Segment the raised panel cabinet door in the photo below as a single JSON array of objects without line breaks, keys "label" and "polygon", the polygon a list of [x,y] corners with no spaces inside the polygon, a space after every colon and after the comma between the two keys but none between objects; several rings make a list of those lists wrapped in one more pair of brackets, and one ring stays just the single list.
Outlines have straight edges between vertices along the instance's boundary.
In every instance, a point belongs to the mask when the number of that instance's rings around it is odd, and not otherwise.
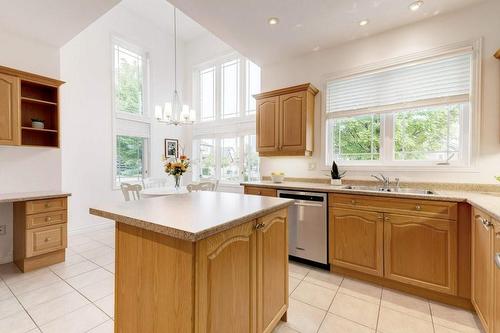
[{"label": "raised panel cabinet door", "polygon": [[286,210],[281,210],[257,220],[257,274],[258,278],[257,286],[258,332],[272,332],[276,325],[287,311],[288,303],[288,240],[287,215]]},{"label": "raised panel cabinet door", "polygon": [[494,292],[493,290],[494,300],[494,307],[493,316],[492,316],[494,320],[492,324],[494,329],[493,332],[496,333],[500,333],[500,221],[494,221],[494,233],[493,256],[494,267],[493,270],[493,284]]},{"label": "raised panel cabinet door", "polygon": [[330,226],[329,231],[330,264],[346,268],[377,276],[383,276],[383,214],[381,213],[337,208],[334,209],[330,208],[329,219]]},{"label": "raised panel cabinet door", "polygon": [[280,110],[280,151],[304,151],[306,148],[306,119],[307,115],[306,92],[297,92],[279,96]]},{"label": "raised panel cabinet door", "polygon": [[255,228],[256,224],[255,220],[230,229],[200,241],[197,245],[197,302],[198,306],[197,317],[197,327],[196,332],[205,332],[209,333],[230,332],[256,333],[256,235]]},{"label": "raised panel cabinet door", "polygon": [[492,290],[493,285],[492,276],[493,263],[492,259],[493,233],[492,227],[488,225],[491,223],[490,217],[479,210],[473,208],[472,225],[471,231],[472,235],[472,264],[471,270],[472,276],[471,301],[483,325],[486,332],[489,332],[491,323],[492,303],[493,303]]},{"label": "raised panel cabinet door", "polygon": [[19,134],[20,128],[19,120],[20,116],[19,93],[20,81],[18,78],[0,73],[0,145],[20,145],[20,136]]},{"label": "raised panel cabinet door", "polygon": [[385,278],[440,292],[455,295],[457,291],[457,221],[406,215],[384,214],[384,244]]},{"label": "raised panel cabinet door", "polygon": [[258,152],[273,152],[279,150],[279,97],[270,97],[268,98],[260,99],[256,101],[256,127],[257,149]]}]

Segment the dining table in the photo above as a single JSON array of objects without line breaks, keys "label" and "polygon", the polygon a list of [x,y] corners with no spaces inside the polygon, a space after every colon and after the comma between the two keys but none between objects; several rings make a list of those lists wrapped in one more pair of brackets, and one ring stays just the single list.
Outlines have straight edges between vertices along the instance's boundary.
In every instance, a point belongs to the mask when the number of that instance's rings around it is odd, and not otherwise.
[{"label": "dining table", "polygon": [[189,193],[185,185],[178,188],[175,188],[175,186],[167,186],[165,187],[158,187],[148,188],[141,190],[140,194],[142,198],[149,198],[163,196],[175,195]]}]

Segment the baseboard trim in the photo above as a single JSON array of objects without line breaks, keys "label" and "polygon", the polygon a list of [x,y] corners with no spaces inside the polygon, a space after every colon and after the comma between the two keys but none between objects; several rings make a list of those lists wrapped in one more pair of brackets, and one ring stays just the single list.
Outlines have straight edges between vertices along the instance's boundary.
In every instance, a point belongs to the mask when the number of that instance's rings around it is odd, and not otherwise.
[{"label": "baseboard trim", "polygon": [[11,252],[10,254],[6,256],[0,257],[0,264],[6,264],[12,262],[13,262],[13,255]]}]

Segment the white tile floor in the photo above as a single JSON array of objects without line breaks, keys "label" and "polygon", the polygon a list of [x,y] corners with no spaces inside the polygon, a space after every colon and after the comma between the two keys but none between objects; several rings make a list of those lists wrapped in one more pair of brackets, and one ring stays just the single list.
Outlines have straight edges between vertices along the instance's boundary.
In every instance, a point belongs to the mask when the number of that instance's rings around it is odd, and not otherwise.
[{"label": "white tile floor", "polygon": [[[114,226],[93,231],[69,236],[66,262],[24,274],[20,273],[13,264],[0,265],[0,333],[49,332],[65,333],[96,332],[113,332],[113,315],[114,297],[113,293],[114,255]],[[439,333],[480,332],[477,316],[469,312],[354,280],[302,265],[291,263],[289,284],[290,302],[287,323],[281,323],[274,332],[327,333]]]}]

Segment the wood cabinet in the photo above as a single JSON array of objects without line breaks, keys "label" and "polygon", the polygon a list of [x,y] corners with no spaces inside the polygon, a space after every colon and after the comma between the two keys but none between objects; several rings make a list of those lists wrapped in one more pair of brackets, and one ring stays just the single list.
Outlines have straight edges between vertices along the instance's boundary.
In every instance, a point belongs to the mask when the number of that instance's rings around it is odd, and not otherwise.
[{"label": "wood cabinet", "polygon": [[0,145],[18,145],[20,141],[19,132],[19,96],[20,82],[18,78],[10,75],[2,74],[0,71]]},{"label": "wood cabinet", "polygon": [[494,234],[492,226],[491,218],[479,209],[473,209],[472,224],[472,278],[471,301],[486,332],[490,332],[492,318],[493,304],[493,270],[494,266],[493,259],[493,244]]},{"label": "wood cabinet", "polygon": [[67,246],[67,197],[60,197],[50,199],[32,200],[14,203],[14,226],[13,230],[14,236],[14,261],[21,271],[26,272],[42,267],[64,261],[65,257],[65,249]]},{"label": "wood cabinet", "polygon": [[254,333],[272,332],[280,320],[286,316],[288,301],[288,266],[287,209],[281,209],[195,242],[178,239],[154,232],[117,222],[115,292],[115,332],[231,332]]},{"label": "wood cabinet", "polygon": [[[13,145],[34,146],[59,147],[59,88],[63,82],[34,74],[20,71],[6,67],[0,66],[0,145]],[[36,128],[32,127],[32,119],[41,120],[44,124],[44,128]]]},{"label": "wood cabinet", "polygon": [[273,197],[277,197],[277,191],[276,189],[260,187],[245,186],[244,189],[244,193],[246,194],[255,195],[268,196]]},{"label": "wood cabinet", "polygon": [[493,302],[493,313],[492,317],[493,319],[492,323],[493,327],[492,333],[500,333],[500,221],[493,220],[494,233],[493,248],[493,260],[494,264],[493,271],[493,293],[494,297]]},{"label": "wood cabinet", "polygon": [[440,292],[450,294],[456,294],[457,286],[457,222],[453,220],[438,219],[408,215],[384,214],[384,250],[385,274],[386,278]]},{"label": "wood cabinet", "polygon": [[314,132],[314,99],[318,91],[315,87],[310,84],[305,84],[297,86],[281,89],[254,95],[256,99],[257,115],[256,114],[257,150],[260,156],[281,156],[304,155],[308,156],[312,155],[313,150]]},{"label": "wood cabinet", "polygon": [[330,245],[330,264],[339,266],[378,276],[383,276],[383,213],[338,208],[336,209],[330,209],[329,233]]}]

